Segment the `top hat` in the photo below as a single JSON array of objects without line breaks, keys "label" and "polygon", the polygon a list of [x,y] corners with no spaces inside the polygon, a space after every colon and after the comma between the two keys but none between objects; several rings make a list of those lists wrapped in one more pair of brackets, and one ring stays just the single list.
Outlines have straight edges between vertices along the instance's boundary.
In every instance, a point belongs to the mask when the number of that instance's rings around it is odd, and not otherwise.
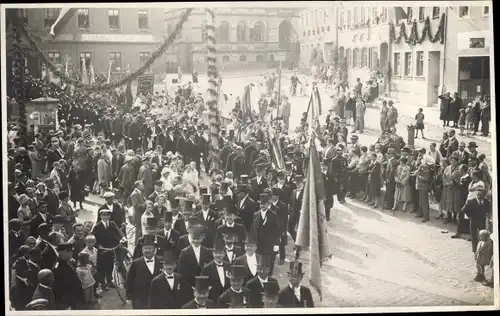
[{"label": "top hat", "polygon": [[257,237],[256,233],[252,232],[248,232],[246,235],[245,243],[248,244],[257,244]]},{"label": "top hat", "polygon": [[246,276],[247,275],[246,270],[244,265],[233,265],[230,267],[230,271],[229,276],[231,279],[244,279]]},{"label": "top hat", "polygon": [[231,195],[225,195],[224,194],[223,199],[227,206],[232,206],[233,204],[233,200]]},{"label": "top hat", "polygon": [[190,228],[203,226],[202,222],[200,218],[195,216],[190,216],[188,220],[188,225]]},{"label": "top hat", "polygon": [[199,189],[199,194],[201,195],[208,194],[208,188],[205,186],[200,186]]},{"label": "top hat", "polygon": [[165,212],[164,215],[164,222],[172,222],[173,218],[173,216],[172,212]]},{"label": "top hat", "polygon": [[175,198],[171,200],[170,205],[171,208],[174,209],[178,208],[180,205],[180,200],[179,198]]},{"label": "top hat", "polygon": [[257,266],[262,267],[271,267],[272,264],[271,257],[267,255],[261,254],[259,255],[257,255]]},{"label": "top hat", "polygon": [[230,300],[228,303],[229,308],[245,308],[247,303],[245,296],[243,293],[239,293],[232,291],[230,291]]},{"label": "top hat", "polygon": [[144,235],[143,237],[142,246],[152,245],[153,246],[157,246],[158,244],[157,236],[153,235]]},{"label": "top hat", "polygon": [[192,289],[199,293],[204,293],[208,292],[211,288],[210,284],[210,280],[208,276],[196,276],[195,279],[195,285]]},{"label": "top hat", "polygon": [[214,245],[212,249],[212,251],[225,251],[225,244],[223,240],[219,238],[217,238],[214,243]]},{"label": "top hat", "polygon": [[148,227],[153,227],[157,225],[159,221],[160,220],[156,217],[148,217],[147,219],[146,217],[146,222]]},{"label": "top hat", "polygon": [[246,184],[248,183],[248,179],[249,179],[248,175],[245,174],[240,176],[240,181],[242,184]]},{"label": "top hat", "polygon": [[60,216],[59,214],[55,216],[53,220],[53,224],[63,224],[67,221],[65,221],[65,217],[61,215]]},{"label": "top hat", "polygon": [[216,200],[214,204],[214,207],[219,210],[224,209],[222,208],[227,208],[228,206],[224,200],[222,199],[218,199],[220,200]]},{"label": "top hat", "polygon": [[236,193],[245,193],[245,194],[249,193],[249,189],[248,185],[244,184],[240,184],[237,188]]},{"label": "top hat", "polygon": [[352,134],[350,138],[353,139],[359,139],[359,137],[357,135],[353,134]]},{"label": "top hat", "polygon": [[302,263],[300,262],[295,261],[291,261],[289,266],[289,270],[287,273],[292,275],[295,276],[304,275],[304,273],[302,271]]},{"label": "top hat", "polygon": [[73,243],[62,243],[57,245],[57,251],[59,252],[64,251],[68,251],[73,252],[74,248],[74,247]]},{"label": "top hat", "polygon": [[177,258],[175,254],[176,253],[171,250],[165,250],[163,253],[162,260],[161,260],[163,264],[173,264],[177,263]]},{"label": "top hat", "polygon": [[211,195],[209,194],[203,194],[202,197],[201,201],[202,205],[210,205],[211,201]]},{"label": "top hat", "polygon": [[192,211],[193,205],[194,202],[191,200],[186,199],[184,202],[184,207],[186,211]]},{"label": "top hat", "polygon": [[295,179],[294,177],[295,182],[302,182],[304,178],[303,175],[295,175]]},{"label": "top hat", "polygon": [[263,283],[263,294],[266,296],[271,297],[275,297],[278,295],[279,291],[279,286],[277,282],[277,281],[269,279],[268,281]]},{"label": "top hat", "polygon": [[268,193],[261,193],[259,196],[259,200],[261,204],[264,204],[268,202],[270,198]]},{"label": "top hat", "polygon": [[274,187],[271,189],[272,195],[278,196],[282,196],[281,195],[283,192],[283,190],[277,187]]}]

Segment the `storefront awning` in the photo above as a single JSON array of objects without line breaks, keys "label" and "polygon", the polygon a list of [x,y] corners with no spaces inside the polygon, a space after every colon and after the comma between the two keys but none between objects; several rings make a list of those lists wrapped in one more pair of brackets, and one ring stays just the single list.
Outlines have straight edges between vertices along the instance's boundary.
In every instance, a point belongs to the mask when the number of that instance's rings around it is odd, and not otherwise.
[{"label": "storefront awning", "polygon": [[479,48],[465,49],[459,50],[457,56],[460,57],[475,57],[490,56],[490,51],[489,47],[484,47],[486,48]]}]

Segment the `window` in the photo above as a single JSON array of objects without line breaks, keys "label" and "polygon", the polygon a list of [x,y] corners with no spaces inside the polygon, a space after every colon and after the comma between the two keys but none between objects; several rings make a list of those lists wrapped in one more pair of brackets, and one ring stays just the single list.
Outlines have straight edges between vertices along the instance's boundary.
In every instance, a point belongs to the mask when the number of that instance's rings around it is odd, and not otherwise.
[{"label": "window", "polygon": [[367,52],[367,48],[362,48],[361,53],[361,67],[367,67],[368,65],[367,61],[368,57]]},{"label": "window", "polygon": [[351,49],[347,49],[346,52],[347,62],[347,66],[352,67],[352,53]]},{"label": "window", "polygon": [[83,61],[85,61],[85,66],[88,71],[92,60],[92,56],[90,52],[81,52],[80,55],[80,69],[83,70]]},{"label": "window", "polygon": [[247,61],[247,57],[244,55],[240,55],[239,60],[241,62],[246,62]]},{"label": "window", "polygon": [[469,7],[467,6],[460,6],[458,10],[458,14],[460,18],[468,18],[469,16]]},{"label": "window", "polygon": [[237,26],[237,41],[240,42],[246,42],[247,40],[247,31],[245,22],[241,21],[243,22],[239,22]]},{"label": "window", "polygon": [[58,52],[48,52],[47,55],[48,59],[53,63],[56,65],[60,65],[61,64],[61,60],[60,53]]},{"label": "window", "polygon": [[256,22],[253,28],[251,41],[258,42],[262,42],[264,39],[263,33],[264,29],[264,25],[260,22]]},{"label": "window", "polygon": [[223,57],[222,55],[222,61],[225,62],[229,62],[230,61],[230,57],[228,55],[224,55]]},{"label": "window", "polygon": [[362,8],[359,10],[361,11],[360,14],[361,15],[360,18],[360,22],[363,23],[365,22],[365,10],[366,9]]},{"label": "window", "polygon": [[406,54],[405,52],[405,62],[404,75],[407,76],[411,76],[412,66],[412,57],[411,52],[407,52]]},{"label": "window", "polygon": [[381,18],[381,22],[386,22],[387,20],[388,13],[388,9],[387,8],[383,8],[382,11]]},{"label": "window", "polygon": [[411,7],[407,7],[407,18],[408,20],[412,20],[413,18],[413,8]]},{"label": "window", "polygon": [[59,14],[60,9],[51,8],[47,8],[43,10],[45,15],[44,18],[44,23],[45,27],[51,27],[55,22],[56,21]]},{"label": "window", "polygon": [[424,21],[425,19],[425,7],[419,7],[419,21]]},{"label": "window", "polygon": [[120,28],[119,11],[118,9],[109,9],[108,12],[109,29],[116,30]]},{"label": "window", "polygon": [[77,13],[78,13],[77,19],[78,21],[78,27],[81,29],[85,29],[89,28],[90,24],[89,15],[89,9],[78,9]]},{"label": "window", "polygon": [[416,76],[423,76],[424,70],[424,52],[422,51],[418,51],[416,54],[417,61],[416,68]]},{"label": "window", "polygon": [[483,9],[483,16],[489,16],[489,6],[484,6]]},{"label": "window", "polygon": [[263,56],[261,55],[257,55],[256,58],[257,63],[258,62],[262,62],[263,60]]},{"label": "window", "polygon": [[378,10],[375,6],[375,8],[373,8],[372,15],[372,20],[375,21],[377,20],[378,16]]},{"label": "window", "polygon": [[394,71],[393,69],[394,75],[400,75],[400,71],[401,63],[400,53],[394,53]]},{"label": "window", "polygon": [[120,72],[122,71],[121,66],[121,53],[119,52],[111,52],[110,55],[111,67],[111,71],[114,72]]},{"label": "window", "polygon": [[439,18],[440,14],[440,7],[432,7],[432,18],[434,19]]},{"label": "window", "polygon": [[352,24],[352,19],[351,12],[352,11],[348,10],[347,25],[348,26],[350,27]]},{"label": "window", "polygon": [[344,18],[344,12],[341,12],[340,15],[340,22],[339,26],[342,27],[344,27],[345,23]]},{"label": "window", "polygon": [[148,16],[148,11],[146,10],[139,10],[138,13],[138,25],[139,29],[149,29]]},{"label": "window", "polygon": [[219,26],[219,41],[222,42],[227,42],[230,40],[229,31],[229,26],[228,22],[224,21],[222,21]]},{"label": "window", "polygon": [[354,24],[357,24],[358,20],[358,15],[357,8],[354,8],[353,16],[353,20]]},{"label": "window", "polygon": [[360,65],[360,53],[358,48],[355,48],[353,51],[353,65],[351,66],[355,67],[359,67]]},{"label": "window", "polygon": [[148,59],[149,61],[150,56],[150,52],[141,52],[139,53],[139,57],[140,67],[141,67],[145,64]]}]

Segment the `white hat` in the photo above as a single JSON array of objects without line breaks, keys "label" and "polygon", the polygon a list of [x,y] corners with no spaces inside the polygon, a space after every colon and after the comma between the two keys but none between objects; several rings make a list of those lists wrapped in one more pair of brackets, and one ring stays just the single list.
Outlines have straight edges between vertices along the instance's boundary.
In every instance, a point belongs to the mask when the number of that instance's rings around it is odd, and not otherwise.
[{"label": "white hat", "polygon": [[108,192],[110,191],[106,192],[103,194],[103,196],[105,199],[108,198],[114,198],[115,196],[116,195],[112,192]]},{"label": "white hat", "polygon": [[161,174],[163,175],[169,173],[173,172],[172,171],[170,168],[167,167],[163,168],[163,169]]}]

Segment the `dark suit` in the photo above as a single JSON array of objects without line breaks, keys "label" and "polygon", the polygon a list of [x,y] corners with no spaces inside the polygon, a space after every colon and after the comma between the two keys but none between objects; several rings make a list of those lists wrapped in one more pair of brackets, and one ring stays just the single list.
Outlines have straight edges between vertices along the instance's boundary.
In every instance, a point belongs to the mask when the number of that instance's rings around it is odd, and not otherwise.
[{"label": "dark suit", "polygon": [[[96,247],[98,250],[100,245],[105,248],[113,248],[117,246],[122,238],[123,234],[119,228],[114,222],[110,221],[107,229],[101,221],[94,225],[92,233],[96,239]],[[112,280],[112,275],[114,264],[114,253],[111,251],[98,251],[98,261],[97,268],[99,279],[99,281],[104,282],[106,278],[109,284]]]},{"label": "dark suit", "polygon": [[[255,276],[255,277],[248,281],[245,285],[245,287],[249,289],[251,293],[250,294],[250,307],[255,308],[263,308],[264,304],[262,300],[262,294],[264,290],[263,286],[262,286],[258,276]],[[277,279],[276,279],[272,277],[268,277],[268,281],[273,281],[278,282]]]},{"label": "dark suit", "polygon": [[259,253],[271,256],[271,270],[270,274],[271,276],[274,266],[275,253],[273,249],[275,245],[279,245],[280,241],[280,228],[278,224],[277,216],[270,208],[266,213],[265,219],[263,219],[260,211],[255,214],[253,227],[253,231],[257,236],[257,248]]},{"label": "dark suit", "polygon": [[116,178],[118,176],[119,172],[124,164],[125,157],[124,156],[122,153],[117,154],[119,155],[113,155],[112,160],[112,173],[114,178]]},{"label": "dark suit", "polygon": [[257,181],[257,177],[255,177],[250,180],[250,189],[251,191],[249,195],[255,201],[259,200],[260,196],[260,194],[264,192],[264,190],[269,188],[267,181],[263,176],[260,181],[260,182]]},{"label": "dark suit", "polygon": [[45,202],[47,203],[47,207],[48,213],[52,214],[54,216],[58,214],[59,208],[59,199],[57,195],[50,189],[47,189],[47,196],[44,197]]},{"label": "dark suit", "polygon": [[199,263],[197,260],[192,246],[190,245],[181,251],[179,256],[178,265],[178,272],[186,279],[187,283],[191,286],[195,286],[195,277],[200,275],[203,267],[212,260],[212,256],[210,251],[207,247],[200,246],[200,250]]},{"label": "dark suit", "polygon": [[47,152],[47,170],[51,170],[53,167],[53,163],[60,160],[65,158],[65,155],[61,148],[57,149],[49,149]]},{"label": "dark suit", "polygon": [[56,267],[52,270],[54,275],[54,280],[53,291],[57,308],[57,309],[62,310],[69,308],[73,309],[81,309],[85,304],[83,291],[80,280],[74,269],[70,266],[68,262],[58,259]]},{"label": "dark suit", "polygon": [[[225,291],[222,294],[219,298],[218,301],[217,307],[220,308],[229,308],[230,306],[231,301],[231,297],[233,290],[230,288]],[[242,293],[245,297],[246,306],[249,306],[250,298],[250,294],[251,296],[250,290],[244,287],[242,289]]]},{"label": "dark suit", "polygon": [[35,285],[30,283],[26,284],[17,278],[15,282],[10,289],[10,301],[13,308],[17,311],[26,310],[26,305],[31,302],[35,289]]},{"label": "dark suit", "polygon": [[306,307],[314,307],[311,291],[306,287],[301,285],[300,292],[300,302],[294,294],[294,290],[288,286],[279,291],[278,298],[278,304],[285,308]]},{"label": "dark suit", "polygon": [[117,203],[113,203],[111,210],[107,204],[102,205],[98,210],[97,214],[96,223],[100,221],[99,215],[99,211],[105,209],[113,211],[111,213],[110,221],[111,221],[115,222],[118,227],[121,227],[126,221],[125,210]]},{"label": "dark suit", "polygon": [[201,275],[209,277],[209,282],[211,287],[209,294],[209,299],[213,301],[217,301],[220,296],[221,296],[223,292],[230,288],[230,282],[227,274],[230,268],[230,264],[226,261],[223,262],[223,266],[225,279],[224,282],[224,286],[222,286],[220,278],[217,270],[217,266],[215,262],[211,260],[211,262],[204,266],[202,270]]},{"label": "dark suit", "polygon": [[204,242],[203,240],[202,245],[210,249],[213,245],[213,241],[214,241],[217,230],[216,222],[218,218],[218,214],[213,210],[209,208],[207,215],[207,220],[205,220],[203,213],[203,211],[199,211],[195,213],[196,218],[197,217],[203,222],[205,237]]},{"label": "dark suit", "polygon": [[[237,236],[235,244],[237,246],[243,247],[243,244],[246,238],[246,234],[244,226],[240,224],[234,223],[234,226],[233,226],[237,233],[236,236]],[[217,231],[215,236],[215,240],[222,240],[223,242],[223,236],[226,232],[227,231],[231,229],[231,228],[226,225],[221,225],[217,227]]]},{"label": "dark suit", "polygon": [[[182,309],[200,309],[194,299],[193,299],[182,307]],[[205,304],[205,308],[208,309],[218,308],[217,307],[217,306],[213,301],[209,300],[207,300]]]},{"label": "dark suit", "polygon": [[[246,271],[247,271],[247,275],[244,280],[245,283],[256,276],[256,275],[252,274],[249,268],[246,253],[235,260],[234,264],[237,265],[242,265],[244,266]],[[254,255],[255,257],[255,254]]]},{"label": "dark suit", "polygon": [[174,279],[173,288],[171,288],[164,273],[161,273],[154,277],[150,285],[149,292],[148,309],[179,309],[193,297],[193,292],[181,274],[174,273]]},{"label": "dark suit", "polygon": [[25,239],[26,239],[22,231],[21,232],[17,232],[9,231],[8,239],[9,241],[9,260],[14,256],[21,246],[25,244]]},{"label": "dark suit", "polygon": [[141,235],[142,237],[141,218],[142,216],[145,211],[145,198],[144,193],[134,189],[130,195],[130,199],[131,203],[134,208],[134,219],[136,231],[136,241]]},{"label": "dark suit", "polygon": [[180,254],[182,250],[190,246],[189,237],[188,233],[183,235],[181,235],[178,240],[174,251],[175,251],[177,257],[179,257]]},{"label": "dark suit", "polygon": [[167,160],[166,157],[161,156],[161,162],[160,164],[160,159],[158,155],[156,153],[156,155],[152,157],[152,163],[154,163],[161,169],[165,164]]},{"label": "dark suit", "polygon": [[259,210],[259,204],[253,200],[253,199],[248,196],[247,196],[244,201],[242,207],[241,205],[241,208],[239,202],[237,206],[238,208],[238,214],[239,216],[243,221],[246,232],[251,231],[252,227],[254,214]]},{"label": "dark suit", "polygon": [[458,150],[459,144],[458,139],[457,141],[456,137],[453,137],[453,139],[450,138],[448,142],[447,150],[447,154],[446,157],[449,157],[453,154],[452,153]]},{"label": "dark suit", "polygon": [[458,163],[459,165],[464,164],[468,166],[469,159],[469,155],[471,155],[466,151],[465,150],[462,152],[458,150],[453,153],[459,157]]},{"label": "dark suit", "polygon": [[302,206],[302,201],[304,190],[304,189],[299,190],[295,189],[292,194],[291,199],[290,211],[289,209],[290,216],[288,226],[288,233],[289,231],[292,237],[294,241],[295,240],[297,231],[297,227],[300,215],[300,211]]},{"label": "dark suit", "polygon": [[178,214],[178,219],[173,223],[173,227],[172,228],[180,233],[181,236],[185,234],[187,234],[187,230],[186,225],[184,218],[181,214]]},{"label": "dark suit", "polygon": [[288,237],[287,233],[288,219],[288,206],[282,201],[278,200],[276,205],[274,204],[271,205],[271,210],[275,212],[277,217],[277,220],[280,232],[279,252],[280,260],[285,260],[285,246],[287,245]]},{"label": "dark suit", "polygon": [[232,263],[239,257],[243,255],[244,255],[245,252],[243,248],[239,246],[234,245],[232,249],[233,251],[233,252],[230,258],[227,247],[225,250],[226,254],[224,258],[224,261],[226,261],[230,263]]},{"label": "dark suit", "polygon": [[41,299],[45,299],[48,300],[48,304],[46,308],[48,310],[55,310],[56,308],[55,297],[53,292],[51,288],[47,288],[39,284],[36,288],[34,292],[31,300]]},{"label": "dark suit", "polygon": [[154,270],[152,274],[149,269],[143,256],[133,261],[129,269],[126,282],[127,299],[132,301],[133,309],[148,309],[148,297],[151,284],[153,279],[161,273],[162,265],[160,261],[162,259],[158,256],[155,256],[154,263]]},{"label": "dark suit", "polygon": [[[158,242],[157,253],[160,254],[167,250],[174,250],[180,237],[180,233],[172,229],[170,231],[169,238],[165,240],[165,232],[163,229],[159,235]],[[142,256],[142,247],[144,236],[142,236],[138,241],[134,249],[133,255],[133,259],[136,259]]]},{"label": "dark suit", "polygon": [[474,253],[476,252],[478,241],[479,243],[479,231],[486,228],[486,221],[487,217],[491,216],[491,210],[492,212],[491,204],[487,199],[483,199],[481,205],[477,197],[466,201],[465,205],[462,207],[461,211],[465,213],[469,218],[470,228],[470,232],[472,244],[472,249]]},{"label": "dark suit", "polygon": [[177,150],[177,139],[174,135],[170,136],[171,135],[166,135],[165,140],[163,144],[163,148],[166,154],[169,151],[173,153],[174,155]]},{"label": "dark suit", "polygon": [[46,241],[42,240],[42,242],[36,247],[40,249],[41,253],[41,259],[39,263],[40,269],[48,269],[52,270],[58,258],[56,253],[52,247]]}]

